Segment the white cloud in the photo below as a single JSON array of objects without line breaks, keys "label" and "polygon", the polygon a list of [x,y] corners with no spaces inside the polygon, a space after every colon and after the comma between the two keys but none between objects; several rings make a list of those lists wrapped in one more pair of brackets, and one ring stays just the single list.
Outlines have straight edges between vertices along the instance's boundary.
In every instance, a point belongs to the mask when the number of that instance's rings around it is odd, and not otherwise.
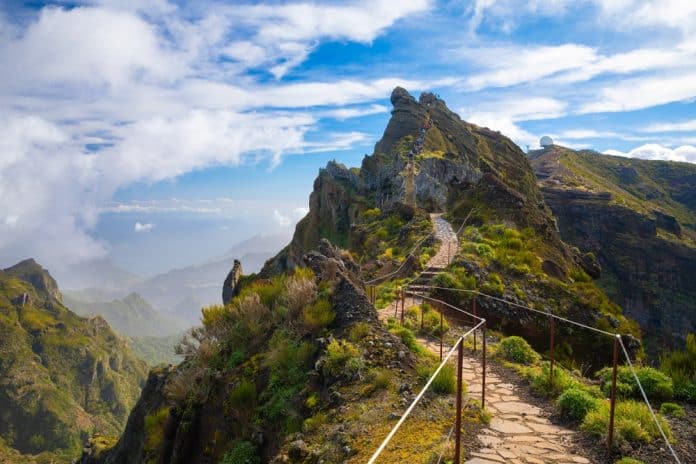
[{"label": "white cloud", "polygon": [[133,230],[136,232],[148,232],[152,230],[155,226],[155,224],[151,223],[146,223],[136,222]]},{"label": "white cloud", "polygon": [[[254,32],[252,40],[254,44],[252,61],[243,57],[241,61],[253,66],[265,64],[271,73],[278,79],[305,60],[318,41],[323,40],[346,40],[365,43],[371,42],[386,29],[402,18],[429,9],[430,0],[402,0],[397,7],[389,0],[357,1],[336,5],[329,5],[305,2],[276,5],[239,5],[225,12],[239,28],[251,28]],[[227,52],[229,57],[238,58],[240,44]],[[249,51],[249,45],[242,46]]]},{"label": "white cloud", "polygon": [[492,47],[467,47],[454,52],[460,57],[480,66],[485,71],[474,75],[465,80],[465,86],[470,90],[477,90],[488,87],[505,87],[538,80],[561,72],[586,67],[598,59],[596,50],[588,46],[573,44],[564,44],[556,46],[545,46],[525,47],[513,45]]},{"label": "white cloud", "polygon": [[[560,17],[566,15],[573,8],[595,7],[598,11],[596,21],[615,29],[632,30],[643,27],[669,28],[687,34],[696,30],[696,3],[690,0],[533,0],[522,2],[515,0],[475,0],[470,9],[470,29],[475,30],[486,20],[491,21],[505,32],[511,32],[526,16],[541,17]],[[589,14],[587,10],[582,14]]]},{"label": "white cloud", "polygon": [[517,122],[542,119],[555,118],[565,115],[567,104],[559,100],[545,97],[534,97],[512,96],[491,101],[468,108],[464,108],[459,111],[463,119],[469,122],[495,130],[499,131],[510,138],[523,148],[525,145],[536,146],[540,135],[532,134],[518,126]]},{"label": "white cloud", "polygon": [[673,149],[657,144],[647,144],[636,148],[628,152],[623,152],[616,150],[607,150],[603,153],[611,155],[652,160],[663,160],[696,163],[696,146],[686,145]]},{"label": "white cloud", "polygon": [[359,117],[389,112],[389,110],[385,105],[374,104],[366,107],[350,107],[338,108],[333,110],[329,110],[318,113],[320,117],[327,117],[335,119],[342,120]]},{"label": "white cloud", "polygon": [[[51,266],[103,255],[106,245],[90,235],[100,213],[119,209],[137,211],[136,205],[113,205],[113,193],[135,182],[156,182],[212,166],[232,166],[268,159],[275,166],[285,155],[347,149],[367,142],[366,134],[350,131],[308,136],[320,117],[342,119],[383,111],[383,107],[370,103],[386,97],[396,84],[423,89],[428,84],[392,77],[312,81],[305,79],[288,83],[268,81],[243,74],[247,68],[261,68],[280,76],[302,62],[315,45],[327,40],[370,42],[401,18],[429,8],[428,0],[411,0],[397,8],[385,0],[377,2],[353,1],[336,6],[297,2],[269,7],[203,4],[192,15],[164,0],[150,3],[89,0],[75,9],[43,8],[27,23],[12,25],[0,16],[0,195],[0,258],[10,261],[30,255]],[[229,214],[229,209],[194,204],[170,206],[211,214]],[[85,150],[87,144],[105,144],[96,153]],[[295,220],[297,214],[289,205],[284,216]],[[264,211],[273,211],[272,206],[263,205]]]},{"label": "white cloud", "polygon": [[278,209],[274,210],[273,215],[274,220],[278,225],[282,227],[286,227],[293,226],[308,213],[309,209],[305,207],[297,207],[286,213],[281,213]]},{"label": "white cloud", "polygon": [[55,8],[43,8],[36,22],[30,24],[19,38],[0,44],[0,71],[4,77],[2,86],[12,87],[25,85],[28,76],[31,85],[49,85],[48,93],[62,85],[75,86],[90,85],[102,90],[101,86],[123,87],[136,77],[145,80],[151,79],[168,81],[180,77],[184,70],[174,53],[162,47],[154,27],[135,15],[127,12],[96,8],[77,8],[70,10]]},{"label": "white cloud", "polygon": [[611,112],[636,110],[673,102],[683,101],[692,98],[696,95],[696,70],[690,72],[673,75],[629,79],[601,88],[596,99],[582,105],[579,110],[582,113]]},{"label": "white cloud", "polygon": [[662,123],[654,123],[640,129],[642,133],[643,132],[653,133],[664,132],[687,132],[696,131],[696,120],[682,121],[684,122]]}]

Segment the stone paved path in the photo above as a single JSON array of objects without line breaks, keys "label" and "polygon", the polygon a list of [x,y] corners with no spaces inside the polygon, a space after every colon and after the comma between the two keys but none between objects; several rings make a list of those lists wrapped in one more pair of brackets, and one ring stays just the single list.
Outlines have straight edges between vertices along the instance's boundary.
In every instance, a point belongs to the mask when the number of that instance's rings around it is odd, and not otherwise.
[{"label": "stone paved path", "polygon": [[[590,464],[588,459],[571,452],[572,438],[576,431],[552,424],[541,409],[525,401],[517,395],[515,386],[504,382],[488,368],[486,378],[486,407],[492,414],[491,424],[482,430],[478,437],[484,447],[471,453],[471,458],[464,464],[497,464],[501,463],[522,464]],[[450,224],[438,214],[431,214],[436,236],[442,243],[438,251],[429,261],[426,267],[436,269],[443,269],[451,260],[458,247],[458,240]],[[467,395],[480,400],[481,388],[481,364],[476,357],[465,352],[462,372],[464,381],[468,384]],[[439,353],[439,341],[418,336],[419,342],[433,352]],[[395,313],[396,301],[379,312],[380,319],[385,320]],[[407,298],[405,302],[408,307],[419,303],[418,299]]]}]

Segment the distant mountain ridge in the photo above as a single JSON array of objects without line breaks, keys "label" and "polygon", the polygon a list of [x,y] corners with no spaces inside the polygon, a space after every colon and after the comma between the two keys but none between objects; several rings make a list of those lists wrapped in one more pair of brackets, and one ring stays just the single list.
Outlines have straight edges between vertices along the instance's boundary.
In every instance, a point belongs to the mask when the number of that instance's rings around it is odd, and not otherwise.
[{"label": "distant mountain ridge", "polygon": [[[287,243],[289,235],[278,234],[276,235],[257,235],[237,244],[221,255],[210,259],[202,263],[176,269],[148,278],[138,277],[124,271],[118,273],[116,265],[107,265],[103,263],[99,266],[88,262],[85,269],[94,269],[97,274],[90,277],[86,286],[64,292],[74,300],[103,303],[125,298],[132,292],[140,295],[162,314],[174,313],[175,317],[189,326],[198,324],[202,306],[220,302],[222,280],[232,267],[234,259],[240,259],[246,272],[257,272],[264,263]],[[98,275],[98,268],[108,271],[105,278]],[[85,272],[76,268],[77,275]],[[112,280],[107,276],[114,276]],[[100,284],[93,286],[95,282]]]},{"label": "distant mountain ridge", "polygon": [[77,315],[65,307],[56,282],[45,269],[31,259],[0,271],[0,456],[12,455],[14,462],[33,462],[32,454],[43,452],[51,454],[43,462],[69,462],[81,448],[85,437],[93,433],[116,434],[122,428],[144,382],[147,369],[146,364],[137,358],[124,341],[116,335],[102,317],[85,318]]},{"label": "distant mountain ridge", "polygon": [[578,151],[558,146],[552,146],[546,149],[533,152],[530,158],[546,201],[556,216],[562,238],[567,242],[596,255],[602,267],[599,283],[613,300],[625,309],[626,314],[637,320],[644,329],[647,349],[655,356],[658,348],[683,343],[687,333],[696,331],[696,223],[696,164],[634,159],[605,155],[586,150]]},{"label": "distant mountain ridge", "polygon": [[94,316],[99,315],[105,318],[113,328],[123,335],[131,337],[154,336],[164,336],[182,332],[186,327],[186,323],[171,313],[162,313],[151,306],[149,302],[137,293],[131,293],[124,298],[110,301],[89,302],[76,299],[68,293],[64,297],[64,304],[78,314],[84,316]]}]

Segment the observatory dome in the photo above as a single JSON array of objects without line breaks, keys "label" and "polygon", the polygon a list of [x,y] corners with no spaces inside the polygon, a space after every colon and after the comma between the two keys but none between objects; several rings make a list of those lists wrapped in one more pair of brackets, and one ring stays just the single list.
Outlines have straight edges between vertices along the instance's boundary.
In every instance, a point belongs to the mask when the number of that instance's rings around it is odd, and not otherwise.
[{"label": "observatory dome", "polygon": [[540,145],[545,148],[553,145],[553,140],[548,136],[543,136],[540,140]]}]

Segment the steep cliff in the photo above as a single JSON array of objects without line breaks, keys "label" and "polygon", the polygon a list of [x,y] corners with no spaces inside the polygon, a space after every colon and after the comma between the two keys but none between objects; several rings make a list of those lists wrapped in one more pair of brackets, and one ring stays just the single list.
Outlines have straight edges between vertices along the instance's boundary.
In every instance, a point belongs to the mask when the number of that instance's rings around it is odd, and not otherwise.
[{"label": "steep cliff", "polygon": [[553,146],[533,153],[531,157],[544,197],[556,216],[563,239],[583,250],[594,253],[603,267],[599,282],[610,297],[641,325],[649,352],[656,355],[659,348],[683,343],[687,333],[696,331],[696,225],[696,165],[684,163],[630,159]]},{"label": "steep cliff", "polygon": [[[531,227],[549,243],[544,255],[565,275],[573,257],[556,232],[551,211],[547,208],[537,187],[533,170],[523,152],[509,139],[499,133],[463,121],[432,93],[423,93],[418,101],[404,89],[397,87],[391,94],[392,116],[373,154],[364,158],[360,169],[351,169],[331,161],[319,174],[310,197],[310,211],[298,225],[291,244],[266,265],[261,275],[269,275],[295,266],[303,254],[314,247],[322,237],[361,255],[380,253],[385,250],[365,250],[363,244],[375,225],[375,211],[385,216],[395,213],[404,221],[422,222],[428,218],[422,212],[448,212],[452,218],[464,218],[473,207],[477,207],[477,217],[484,220],[497,218],[512,221],[520,228]],[[415,184],[417,211],[409,213],[403,204],[407,172],[406,166],[411,148],[420,135],[426,120],[430,122],[423,138],[422,149],[415,160]],[[404,249],[416,242],[416,237],[429,234],[430,225],[422,223],[410,238],[397,244]]]},{"label": "steep cliff", "polygon": [[128,412],[136,400],[146,373],[146,365],[136,358],[124,342],[116,336],[101,317],[81,318],[63,306],[56,281],[33,260],[27,260],[0,272],[0,436],[6,447],[14,449],[15,462],[28,462],[31,458],[20,453],[29,455],[41,452],[55,452],[54,458],[76,458],[85,438],[93,432],[117,434],[125,423]]}]

